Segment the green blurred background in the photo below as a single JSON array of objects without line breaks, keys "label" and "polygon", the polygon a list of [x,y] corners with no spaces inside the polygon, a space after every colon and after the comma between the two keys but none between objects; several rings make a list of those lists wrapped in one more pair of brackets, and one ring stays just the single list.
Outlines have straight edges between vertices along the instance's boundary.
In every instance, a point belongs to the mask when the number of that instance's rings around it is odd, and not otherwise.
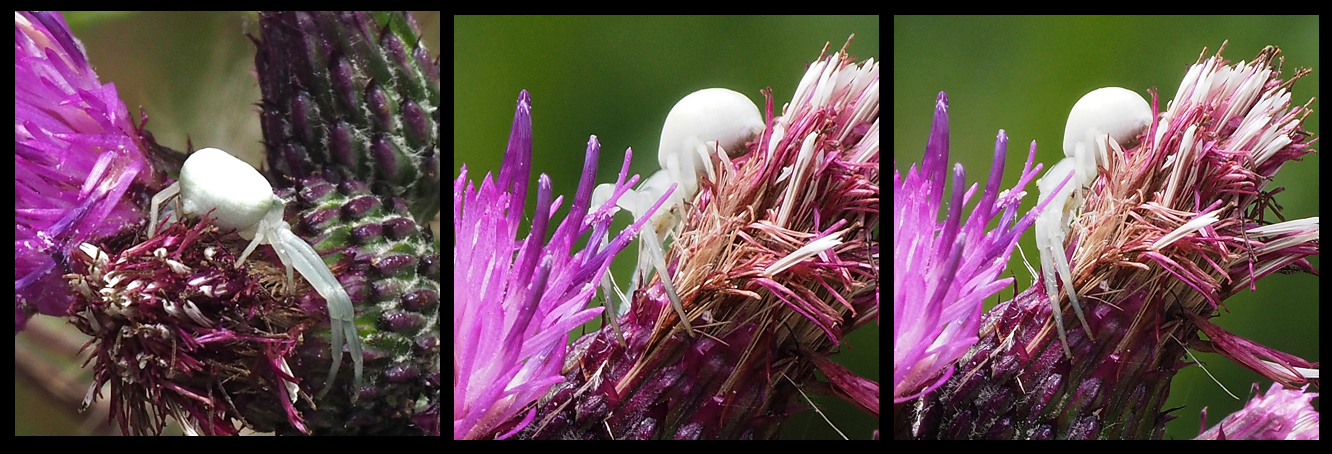
[{"label": "green blurred background", "polygon": [[[894,107],[894,166],[901,172],[920,162],[931,124],[935,98],[941,90],[950,97],[951,161],[965,166],[968,186],[989,173],[997,132],[1003,128],[1010,138],[1003,187],[1014,186],[1033,140],[1038,143],[1036,160],[1048,166],[1062,157],[1062,133],[1070,107],[1085,93],[1104,86],[1123,86],[1144,95],[1151,86],[1159,89],[1162,110],[1174,94],[1187,67],[1207,48],[1210,57],[1226,39],[1230,41],[1222,55],[1235,63],[1251,60],[1266,44],[1279,46],[1286,61],[1282,75],[1288,78],[1298,67],[1315,70],[1295,83],[1291,104],[1302,105],[1319,94],[1319,21],[1317,17],[974,17],[952,18],[895,16]],[[1227,312],[1216,322],[1233,333],[1315,362],[1319,361],[1319,289],[1317,276],[1276,274],[1259,282],[1257,293],[1243,292],[1226,301]],[[1185,368],[1174,381],[1167,407],[1182,407],[1167,428],[1167,438],[1193,438],[1199,431],[1199,411],[1207,406],[1209,426],[1243,406],[1251,395],[1250,384],[1259,383],[1264,391],[1271,383],[1219,355],[1196,353],[1215,377],[1242,400],[1234,400],[1198,367]],[[1284,167],[1273,184],[1287,189],[1276,197],[1287,219],[1319,216],[1319,156],[1314,154]],[[1034,280],[1016,251],[1004,276],[1015,275],[1017,288],[1026,289]],[[1027,232],[1019,244],[1033,263],[1037,260],[1032,232]],[[1303,127],[1316,135],[1320,133],[1317,101]],[[1036,187],[1031,183],[1021,209],[1028,210],[1035,206]],[[1012,286],[987,301],[986,309],[1014,294]],[[1320,270],[1319,257],[1309,261]]]},{"label": "green blurred background", "polygon": [[[726,87],[746,94],[763,109],[760,88],[773,88],[775,111],[789,100],[807,64],[816,60],[827,42],[833,51],[841,48],[851,34],[856,34],[848,53],[860,59],[880,59],[878,17],[454,17],[454,179],[465,162],[471,180],[480,181],[486,173],[499,171],[520,90],[527,89],[532,97],[535,172],[551,175],[555,194],[571,197],[576,189],[589,136],[595,134],[602,145],[597,182],[613,182],[629,147],[636,151],[631,172],[646,176],[657,168],[656,151],[662,123],[673,104],[688,93],[707,87]],[[878,380],[878,326],[867,326],[847,339],[852,348],[832,357],[860,375]],[[879,422],[836,398],[813,396],[820,409],[851,438],[868,438]],[[838,436],[811,411],[804,411],[786,424],[785,438],[830,438]],[[613,271],[619,280],[627,282],[634,254],[621,254]],[[564,219],[570,199],[566,201],[555,219]],[[535,190],[529,195],[528,212],[533,210]],[[629,224],[621,219],[614,228]]]}]

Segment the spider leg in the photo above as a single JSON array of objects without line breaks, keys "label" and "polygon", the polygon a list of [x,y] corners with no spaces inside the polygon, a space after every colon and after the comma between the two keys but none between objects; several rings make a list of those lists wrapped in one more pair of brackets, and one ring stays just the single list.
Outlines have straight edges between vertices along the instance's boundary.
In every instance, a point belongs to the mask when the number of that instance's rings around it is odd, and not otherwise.
[{"label": "spider leg", "polygon": [[1069,204],[1074,192],[1081,184],[1076,166],[1082,164],[1077,157],[1066,157],[1054,165],[1037,183],[1039,191],[1038,204],[1045,204],[1044,209],[1037,216],[1034,227],[1042,269],[1042,280],[1051,305],[1055,325],[1066,355],[1072,357],[1064,327],[1057,284],[1061,277],[1075,313],[1090,337],[1091,332],[1076,298],[1076,292],[1065,252],[1064,242],[1067,234],[1067,216],[1078,207]]},{"label": "spider leg", "polygon": [[[236,261],[234,266],[239,268],[258,245],[263,244],[267,238],[265,229],[260,229],[256,230],[256,234],[249,244]],[[288,278],[288,282],[291,283],[290,267],[288,266],[289,273]]]},{"label": "spider leg", "polygon": [[[1089,337],[1094,337],[1077,298],[1077,293],[1071,275],[1071,271],[1064,245],[1064,241],[1067,237],[1068,225],[1080,210],[1084,189],[1090,186],[1097,176],[1099,164],[1106,161],[1097,161],[1095,149],[1089,149],[1084,143],[1080,143],[1075,146],[1073,159],[1076,164],[1073,180],[1069,183],[1075,185],[1074,190],[1070,192],[1063,211],[1065,216],[1060,221],[1062,229],[1058,241],[1058,253],[1054,255],[1054,262],[1068,294],[1070,302],[1076,315]],[[1105,140],[1110,140],[1107,135],[1101,133],[1098,137],[1102,157],[1104,153]]]},{"label": "spider leg", "polygon": [[629,303],[627,298],[624,293],[620,291],[610,272],[606,272],[602,278],[601,287],[606,299],[604,305],[604,315],[612,329],[620,345],[625,346],[626,342],[623,336],[623,332],[618,322],[619,313],[612,301],[618,296],[622,302],[620,308]]},{"label": "spider leg", "polygon": [[654,266],[672,305],[684,326],[687,333],[692,337],[694,336],[690,321],[683,310],[681,300],[675,288],[666,265],[661,243],[652,228],[644,228],[640,233],[640,239],[649,255],[649,259]]},{"label": "spider leg", "polygon": [[[617,296],[622,302],[619,307],[623,308],[630,303],[615,281],[612,273],[608,271],[602,275],[601,288],[605,298],[603,315],[607,318],[608,323],[615,333],[618,343],[622,346],[627,345],[618,322],[619,311],[615,307],[613,301]],[[591,206],[598,209],[606,204],[613,196],[616,188],[614,184],[605,183],[597,186],[593,192]],[[602,249],[606,248],[609,241],[608,232],[602,232],[599,244]],[[628,188],[620,198],[637,198],[636,192]],[[617,204],[608,208],[613,215],[620,210],[617,199]]]},{"label": "spider leg", "polygon": [[285,266],[287,282],[293,289],[295,285],[292,262],[286,249],[282,248],[282,244],[275,241],[278,237],[277,232],[284,229],[290,232],[290,227],[282,218],[285,211],[285,202],[277,196],[273,196],[271,207],[265,216],[254,229],[254,236],[234,265],[238,268],[259,245],[268,244],[273,246],[276,253]]},{"label": "spider leg", "polygon": [[[348,294],[315,250],[302,239],[291,232],[290,227],[284,220],[275,225],[270,224],[259,230],[268,230],[275,251],[284,264],[295,268],[315,289],[326,301],[330,319],[331,343],[331,364],[326,386],[317,396],[322,397],[332,388],[336,375],[340,368],[344,339],[350,352],[354,366],[354,388],[359,391],[363,382],[363,348],[354,319],[354,309]],[[353,392],[354,401],[358,392]]]},{"label": "spider leg", "polygon": [[1046,294],[1051,306],[1055,325],[1062,345],[1067,356],[1072,358],[1072,352],[1068,345],[1067,335],[1064,327],[1057,285],[1057,279],[1054,262],[1054,256],[1062,251],[1062,246],[1056,240],[1055,233],[1048,231],[1052,227],[1058,229],[1057,225],[1051,226],[1045,215],[1038,215],[1035,225],[1036,234],[1041,265],[1042,280],[1045,288]]},{"label": "spider leg", "polygon": [[[150,209],[150,217],[148,237],[154,236],[158,227],[158,213],[162,203],[177,197],[180,193],[180,183],[178,181],[173,183],[166,188],[154,195],[151,200]],[[176,210],[177,214],[180,211]]]}]

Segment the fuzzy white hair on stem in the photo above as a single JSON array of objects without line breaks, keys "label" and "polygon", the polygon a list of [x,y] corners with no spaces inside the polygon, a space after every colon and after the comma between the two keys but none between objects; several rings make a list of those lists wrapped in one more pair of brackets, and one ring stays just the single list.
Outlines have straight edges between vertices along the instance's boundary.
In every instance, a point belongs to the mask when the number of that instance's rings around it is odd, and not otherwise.
[{"label": "fuzzy white hair on stem", "polygon": [[302,275],[326,301],[330,319],[331,341],[331,365],[325,388],[317,394],[321,397],[331,389],[342,362],[344,339],[354,364],[353,401],[361,389],[363,369],[363,349],[354,320],[354,309],[347,293],[314,249],[291,231],[290,225],[284,220],[285,202],[274,194],[268,181],[251,166],[220,149],[206,147],[191,154],[182,167],[177,181],[153,196],[150,209],[149,238],[157,232],[159,208],[165,203],[175,198],[178,206],[175,211],[185,217],[197,218],[210,213],[217,218],[214,224],[225,229],[236,229],[245,237],[252,236],[252,240],[233,265],[239,268],[258,245],[269,244],[286,268],[288,283],[294,282],[293,268]]},{"label": "fuzzy white hair on stem", "polygon": [[1063,146],[1065,157],[1049,169],[1037,183],[1039,191],[1038,204],[1049,202],[1035,220],[1035,234],[1042,267],[1042,279],[1051,305],[1054,322],[1066,355],[1072,357],[1064,326],[1057,283],[1063,283],[1074,313],[1089,336],[1092,332],[1079,304],[1065,245],[1070,225],[1077,218],[1082,204],[1083,194],[1095,179],[1101,166],[1107,165],[1109,150],[1133,145],[1151,120],[1151,108],[1137,92],[1117,87],[1106,87],[1092,91],[1077,101],[1071,110],[1066,125]]}]

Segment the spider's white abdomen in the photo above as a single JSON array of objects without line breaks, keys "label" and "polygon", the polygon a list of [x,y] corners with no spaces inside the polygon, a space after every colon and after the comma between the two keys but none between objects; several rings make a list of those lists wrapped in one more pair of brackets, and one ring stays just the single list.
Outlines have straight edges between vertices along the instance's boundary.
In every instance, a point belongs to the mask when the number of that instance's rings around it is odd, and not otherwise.
[{"label": "spider's white abdomen", "polygon": [[1073,150],[1078,142],[1084,142],[1091,134],[1107,134],[1123,146],[1130,146],[1132,140],[1151,122],[1151,111],[1147,101],[1137,93],[1120,87],[1106,87],[1090,92],[1079,99],[1071,109],[1065,130],[1063,148],[1066,156],[1073,156]]},{"label": "spider's white abdomen", "polygon": [[[1091,183],[1085,169],[1091,169],[1090,177],[1094,177],[1096,165],[1105,165],[1104,143],[1107,136],[1123,147],[1134,145],[1137,135],[1151,122],[1151,108],[1138,93],[1119,87],[1106,87],[1091,91],[1078,100],[1070,111],[1064,135],[1063,148],[1065,156],[1080,159],[1079,166],[1081,185]],[[1094,157],[1095,162],[1088,162]]]},{"label": "spider's white abdomen", "polygon": [[217,219],[216,224],[224,228],[245,230],[259,223],[271,209],[273,196],[272,187],[266,179],[247,163],[222,150],[214,148],[204,148],[192,153],[182,167],[179,178],[182,201],[186,216],[199,217],[216,208],[214,215]]},{"label": "spider's white abdomen", "polygon": [[708,88],[691,93],[676,103],[669,113],[662,130],[658,157],[659,163],[683,189],[682,198],[690,198],[697,191],[699,178],[706,174],[710,178],[714,178],[711,159],[713,150],[718,146],[730,155],[740,149],[764,128],[763,120],[756,105],[743,94],[725,88]]}]

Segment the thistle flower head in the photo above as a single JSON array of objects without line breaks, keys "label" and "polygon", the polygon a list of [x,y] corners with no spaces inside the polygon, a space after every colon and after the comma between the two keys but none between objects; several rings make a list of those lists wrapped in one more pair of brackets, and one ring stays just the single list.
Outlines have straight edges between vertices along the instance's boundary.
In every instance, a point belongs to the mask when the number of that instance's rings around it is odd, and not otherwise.
[{"label": "thistle flower head", "polygon": [[[994,163],[982,198],[969,217],[964,218],[960,212],[977,185],[964,192],[960,187],[966,179],[961,164],[954,166],[954,184],[947,214],[941,225],[937,218],[942,204],[949,149],[948,135],[947,96],[941,92],[936,102],[934,122],[921,168],[912,165],[905,178],[895,171],[894,188],[895,247],[894,286],[894,369],[895,403],[902,403],[934,390],[953,374],[953,362],[976,343],[983,299],[1012,283],[1013,279],[999,277],[1020,236],[1032,223],[1039,208],[1029,211],[1014,225],[1018,205],[1025,192],[1021,189],[1037,175],[1041,166],[1032,167],[1036,148],[1033,141],[1021,178],[1015,187],[999,191],[1009,138],[1001,129],[996,141]],[[985,230],[992,220],[1002,214],[999,227],[991,231]]]},{"label": "thistle flower head", "polygon": [[[588,142],[583,175],[569,215],[559,224],[550,240],[546,240],[553,214],[563,197],[552,200],[550,179],[544,174],[540,176],[537,209],[527,238],[517,236],[527,192],[532,152],[531,99],[525,90],[520,95],[504,164],[497,179],[488,174],[479,187],[467,180],[467,170],[464,165],[454,187],[455,274],[454,355],[454,438],[504,438],[525,427],[535,413],[527,407],[561,379],[567,332],[600,314],[602,309],[586,307],[615,254],[626,246],[644,220],[621,232],[606,245],[592,240],[585,249],[574,251],[574,243],[579,237],[602,238],[607,234],[615,202],[638,178],[625,179],[631,153],[627,153],[613,196],[601,206],[590,206],[599,148],[595,136]],[[525,418],[520,424],[500,430],[501,425],[516,416]]]},{"label": "thistle flower head", "polygon": [[1174,375],[1189,363],[1183,362],[1187,348],[1218,352],[1290,388],[1307,383],[1316,364],[1225,332],[1208,320],[1222,313],[1223,300],[1276,271],[1290,270],[1314,271],[1305,258],[1318,252],[1317,219],[1285,221],[1273,199],[1272,177],[1285,165],[1312,151],[1312,135],[1301,127],[1309,106],[1291,106],[1289,87],[1307,71],[1296,71],[1291,79],[1282,81],[1277,49],[1269,46],[1251,62],[1231,65],[1219,56],[1201,57],[1186,73],[1174,100],[1162,112],[1156,91],[1152,89],[1152,123],[1136,146],[1124,149],[1112,144],[1070,229],[1072,288],[1085,302],[1090,334],[1070,329],[1068,358],[1055,335],[1049,298],[1040,282],[984,314],[978,343],[959,361],[966,374],[955,375],[933,394],[915,402],[897,435],[920,438],[1159,438],[1170,415],[1163,407]]},{"label": "thistle flower head", "polygon": [[1252,385],[1254,397],[1246,404],[1245,408],[1229,415],[1213,427],[1204,430],[1196,439],[1223,440],[1251,439],[1256,440],[1315,440],[1319,438],[1319,413],[1312,407],[1312,401],[1320,394],[1307,392],[1307,385],[1299,389],[1287,389],[1274,382],[1265,394],[1261,392],[1257,384]]},{"label": "thistle flower head", "polygon": [[[430,433],[433,422],[429,396],[438,394],[438,283],[422,276],[438,276],[438,259],[420,239],[421,232],[404,206],[376,206],[366,187],[346,182],[336,187],[311,176],[298,184],[300,198],[285,190],[278,193],[291,201],[298,233],[311,238],[314,230],[330,232],[316,247],[327,247],[330,238],[357,237],[358,244],[378,252],[345,248],[330,268],[358,302],[378,301],[358,315],[375,322],[365,331],[366,386],[355,388],[349,373],[338,375],[331,384],[325,382],[331,360],[343,361],[343,354],[331,358],[327,303],[303,277],[291,283],[285,267],[270,247],[257,248],[241,268],[234,265],[249,241],[216,226],[210,217],[173,224],[149,238],[134,230],[82,246],[72,273],[65,275],[77,292],[69,320],[88,336],[94,378],[85,406],[109,383],[112,415],[125,433],[159,434],[168,420],[179,420],[188,431],[204,434],[232,434],[240,424],[257,431],[284,433]],[[315,400],[315,392],[333,385],[339,390]],[[330,217],[328,213],[341,213],[348,218]]]},{"label": "thistle flower head", "polygon": [[[844,343],[846,333],[878,319],[878,64],[872,60],[857,62],[842,49],[811,64],[780,117],[775,117],[769,90],[764,133],[740,150],[717,153],[718,169],[685,204],[685,213],[664,256],[639,260],[662,259],[659,274],[634,293],[634,303],[621,320],[624,343],[608,328],[576,340],[564,369],[564,381],[552,389],[537,407],[535,421],[519,434],[530,438],[689,438],[772,438],[788,415],[797,410],[800,390],[815,383],[815,370],[824,371],[834,392],[872,415],[878,412],[878,384],[823,360]],[[668,274],[681,304],[675,308],[661,273]]]},{"label": "thistle flower head", "polygon": [[141,216],[139,207],[123,196],[133,183],[149,184],[153,183],[136,129],[113,84],[101,84],[80,43],[73,35],[59,12],[15,12],[15,100],[15,331],[21,331],[29,318],[38,313],[63,317],[72,301],[72,292],[62,277],[66,269],[61,269],[84,241],[126,230]]},{"label": "thistle flower head", "polygon": [[[144,434],[160,433],[170,419],[194,422],[193,430],[208,434],[235,434],[235,414],[230,411],[232,407],[247,408],[256,399],[274,403],[292,426],[306,432],[302,416],[293,406],[298,396],[297,381],[286,359],[295,352],[302,332],[319,323],[312,311],[279,303],[297,291],[287,286],[283,270],[270,266],[235,269],[233,250],[241,245],[237,236],[226,234],[206,220],[189,227],[179,223],[148,240],[125,247],[114,243],[111,255],[92,245],[84,244],[78,272],[67,276],[82,296],[71,309],[71,323],[93,338],[94,381],[83,404],[89,405],[104,383],[111,384],[112,413],[125,433]],[[251,426],[273,431],[273,421],[251,416]]]},{"label": "thistle flower head", "polygon": [[[1210,348],[1291,387],[1305,383],[1291,369],[1283,375],[1260,363],[1267,358],[1286,366],[1310,367],[1309,363],[1235,338],[1206,320],[1218,314],[1224,299],[1244,289],[1253,289],[1259,278],[1285,269],[1314,271],[1305,257],[1317,253],[1318,218],[1273,223],[1269,215],[1285,220],[1271,200],[1280,191],[1269,184],[1283,165],[1311,152],[1312,135],[1301,128],[1309,106],[1291,106],[1289,87],[1309,71],[1298,69],[1289,81],[1282,80],[1278,64],[1279,48],[1267,47],[1252,62],[1230,65],[1220,56],[1202,57],[1189,69],[1168,108],[1156,116],[1141,145],[1110,153],[1105,175],[1095,181],[1070,235],[1078,241],[1072,259],[1079,294],[1110,304],[1144,295],[1147,301],[1137,322],[1104,334],[1114,339],[1160,336],[1161,326],[1174,326],[1179,339],[1196,339],[1195,327],[1209,333]],[[1171,314],[1154,323],[1148,314]]]},{"label": "thistle flower head", "polygon": [[[149,196],[165,185],[168,160],[142,125],[132,125],[111,84],[100,85],[81,48],[57,13],[16,13],[16,166],[16,209],[19,219],[16,241],[16,330],[34,312],[71,316],[71,322],[91,337],[94,380],[84,405],[101,396],[101,386],[110,383],[112,414],[125,433],[159,433],[170,418],[199,433],[231,434],[241,425],[264,431],[313,433],[323,428],[338,433],[438,433],[439,344],[438,331],[439,260],[429,235],[403,214],[410,203],[426,218],[438,204],[437,189],[392,191],[381,199],[348,177],[329,182],[327,174],[280,180],[297,189],[280,189],[296,232],[336,263],[327,263],[357,303],[372,303],[345,323],[359,323],[373,342],[366,355],[373,386],[347,387],[339,396],[314,403],[308,393],[313,370],[330,368],[324,306],[317,293],[300,281],[291,286],[272,251],[262,247],[243,267],[235,266],[238,236],[207,221],[177,224],[150,238],[143,235]],[[382,62],[390,52],[405,95],[378,97],[375,114],[381,126],[412,137],[406,143],[424,156],[409,190],[437,178],[437,142],[427,110],[438,103],[438,63],[431,66],[423,48],[413,48],[409,59],[398,38],[378,35],[389,50],[363,46],[357,56]],[[371,28],[369,15],[319,16],[344,22],[317,28],[333,34],[353,25],[363,32]],[[312,73],[327,69],[307,65],[286,74],[314,86]],[[405,124],[398,122],[386,98],[408,103]],[[397,20],[394,33],[412,33],[409,16],[387,15]],[[284,41],[295,47],[325,43],[308,35]],[[301,133],[311,133],[321,125],[301,117]],[[395,86],[384,71],[378,87]],[[402,199],[422,193],[429,194],[428,201]],[[405,169],[390,176],[411,177]],[[261,27],[279,25],[262,19]]]}]

